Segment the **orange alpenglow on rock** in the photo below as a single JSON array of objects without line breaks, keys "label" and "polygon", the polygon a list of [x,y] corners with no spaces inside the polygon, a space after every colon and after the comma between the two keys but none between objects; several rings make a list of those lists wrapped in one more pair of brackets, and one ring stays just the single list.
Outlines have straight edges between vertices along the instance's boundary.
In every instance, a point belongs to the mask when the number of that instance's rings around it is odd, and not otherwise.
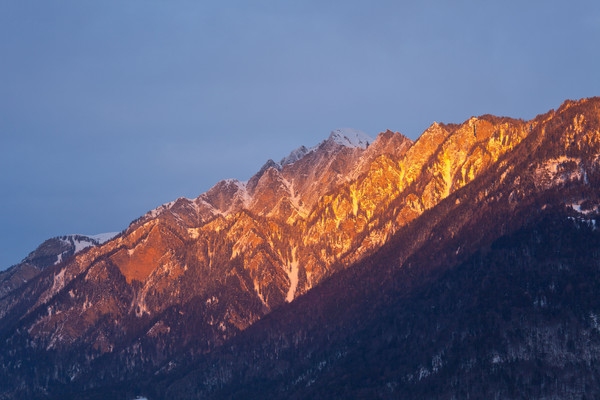
[{"label": "orange alpenglow on rock", "polygon": [[[68,301],[53,306],[51,314],[32,321],[29,329],[57,349],[81,338],[107,315],[118,324],[130,319],[159,316],[190,304],[203,304],[201,309],[193,308],[202,318],[201,332],[209,332],[205,344],[209,348],[252,324],[271,310],[302,295],[329,276],[372,254],[389,241],[394,234],[428,210],[460,204],[461,197],[452,200],[452,205],[443,201],[480,178],[498,176],[489,186],[504,184],[522,185],[510,192],[510,202],[517,202],[526,192],[561,184],[576,176],[564,174],[563,162],[572,161],[580,179],[585,179],[587,169],[596,161],[587,159],[600,140],[598,98],[564,103],[559,110],[546,113],[528,121],[485,115],[457,124],[434,123],[414,142],[397,132],[385,131],[373,139],[358,131],[345,129],[335,131],[325,140],[312,148],[300,147],[279,162],[269,160],[249,181],[224,180],[194,199],[181,198],[152,210],[134,222],[119,236],[101,245],[89,248],[54,266],[44,276],[47,288],[40,283],[36,301],[30,307],[38,307],[68,289]],[[532,183],[513,168],[525,162],[534,150],[546,154],[547,161],[529,168],[537,174]],[[430,237],[424,236],[405,244],[407,254]],[[1,317],[12,312],[11,292],[6,295]],[[114,345],[114,339],[96,338],[103,352]],[[154,336],[167,331],[169,325],[164,323],[152,331]],[[487,190],[473,195],[485,202]]]}]

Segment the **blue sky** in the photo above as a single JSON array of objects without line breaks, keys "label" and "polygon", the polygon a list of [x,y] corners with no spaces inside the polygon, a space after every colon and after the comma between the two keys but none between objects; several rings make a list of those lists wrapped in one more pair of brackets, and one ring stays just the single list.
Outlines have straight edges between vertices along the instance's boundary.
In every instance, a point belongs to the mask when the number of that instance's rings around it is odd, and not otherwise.
[{"label": "blue sky", "polygon": [[223,178],[248,179],[268,158],[279,159],[300,145],[314,145],[339,126],[360,129],[372,135],[390,128],[414,139],[434,121],[459,123],[473,115],[489,113],[529,119],[559,105],[565,99],[600,95],[600,6],[597,1],[318,1],[289,2],[279,1],[59,1],[1,0],[0,5],[0,237],[0,270],[18,262],[47,237],[73,233],[92,234],[125,229],[129,222],[150,209],[181,196],[195,197]]}]

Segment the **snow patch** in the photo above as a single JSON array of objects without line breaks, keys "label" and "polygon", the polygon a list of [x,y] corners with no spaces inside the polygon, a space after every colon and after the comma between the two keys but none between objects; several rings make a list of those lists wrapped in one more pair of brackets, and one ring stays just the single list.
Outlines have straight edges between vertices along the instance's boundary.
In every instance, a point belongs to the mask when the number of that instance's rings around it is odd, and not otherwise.
[{"label": "snow patch", "polygon": [[330,140],[336,143],[347,147],[354,148],[360,148],[364,149],[368,147],[369,144],[373,143],[374,139],[369,136],[365,133],[359,130],[348,128],[344,128],[340,129],[337,129],[331,132],[328,140]]},{"label": "snow patch", "polygon": [[[56,238],[66,245],[74,247],[73,254],[76,254],[89,247],[94,247],[102,244],[115,237],[120,232],[111,232],[107,233],[103,233],[94,235],[70,234]],[[67,251],[64,251],[58,255],[54,265],[57,265],[64,260],[64,256]]]},{"label": "snow patch", "polygon": [[100,245],[115,237],[120,232],[112,232],[108,233],[103,233],[95,235],[72,234],[65,236],[61,238],[64,242],[74,246],[74,254],[79,252],[89,247],[95,247],[96,245]]},{"label": "snow patch", "polygon": [[[360,148],[365,149],[376,140],[365,133],[359,130],[348,128],[341,128],[331,131],[329,138],[325,142],[330,141],[343,146],[351,148]],[[290,154],[279,161],[278,165],[282,167],[289,164],[292,164],[318,149],[319,146],[322,142],[318,145],[308,148],[305,146],[301,146],[293,150]]]},{"label": "snow patch", "polygon": [[73,245],[75,246],[74,253],[77,253],[89,247],[95,246],[95,245],[92,241],[75,239],[73,241]]},{"label": "snow patch", "polygon": [[263,304],[264,305],[268,307],[268,305],[265,300],[263,295],[261,292],[258,280],[255,278],[253,281],[254,289],[259,298]]},{"label": "snow patch", "polygon": [[426,378],[431,374],[429,370],[425,367],[421,366],[418,372],[418,379],[419,381]]},{"label": "snow patch", "polygon": [[106,232],[108,233],[104,233],[93,235],[87,236],[96,241],[100,244],[105,244],[103,243],[107,242],[112,239],[120,233],[118,232]]},{"label": "snow patch", "polygon": [[131,307],[138,318],[143,316],[145,314],[151,314],[150,310],[149,310],[145,301],[145,298],[150,287],[149,282],[146,282],[145,286],[138,292],[133,300]]},{"label": "snow patch", "polygon": [[252,199],[247,190],[247,182],[245,181],[240,181],[234,178],[233,182],[238,188],[238,190],[236,194],[240,199],[245,207],[247,208],[251,202],[253,200]]},{"label": "snow patch", "polygon": [[302,201],[301,197],[301,193],[299,191],[295,191],[294,185],[295,184],[282,177],[282,182],[286,187],[289,193],[289,200],[294,207],[302,217],[307,217],[309,210],[304,206],[300,205],[301,201]]},{"label": "snow patch", "polygon": [[60,253],[57,257],[57,261],[53,264],[55,265],[60,264],[58,263],[62,262],[63,254],[65,253]]},{"label": "snow patch", "polygon": [[65,274],[66,268],[62,268],[53,278],[53,285],[50,291],[50,297],[59,292],[65,285]]},{"label": "snow patch", "polygon": [[564,156],[560,156],[560,157],[552,159],[550,159],[544,163],[544,168],[549,172],[553,174],[555,174],[561,170],[558,168],[568,162],[574,162],[578,164],[580,163],[580,159],[578,158],[573,158]]},{"label": "snow patch", "polygon": [[200,209],[200,207],[199,203],[202,203],[203,207],[208,209],[212,214],[222,215],[222,212],[218,210],[211,204],[207,201],[206,200],[206,194],[202,194],[195,200],[194,205],[198,213]]},{"label": "snow patch", "polygon": [[556,158],[547,160],[535,170],[536,186],[544,188],[548,188],[576,180],[582,180],[584,183],[589,184],[586,170],[585,170],[580,158],[575,158],[563,156]]},{"label": "snow patch", "polygon": [[147,217],[151,219],[155,218],[163,212],[171,208],[175,203],[175,201],[170,201],[172,202],[166,203],[154,209],[147,212],[144,217]]},{"label": "snow patch", "polygon": [[586,210],[582,210],[581,208],[581,204],[579,203],[574,203],[567,205],[569,206],[575,211],[581,214],[589,214],[595,211],[596,207]]},{"label": "snow patch", "polygon": [[289,155],[285,157],[280,160],[279,165],[283,167],[284,166],[288,164],[291,164],[301,159],[311,152],[313,152],[316,148],[317,147],[308,148],[304,146],[301,146],[301,147],[294,149]]},{"label": "snow patch", "polygon": [[298,283],[299,263],[297,259],[297,247],[292,248],[292,261],[288,263],[286,270],[285,268],[287,274],[290,281],[290,286],[286,297],[286,301],[289,302],[293,301],[296,293]]}]

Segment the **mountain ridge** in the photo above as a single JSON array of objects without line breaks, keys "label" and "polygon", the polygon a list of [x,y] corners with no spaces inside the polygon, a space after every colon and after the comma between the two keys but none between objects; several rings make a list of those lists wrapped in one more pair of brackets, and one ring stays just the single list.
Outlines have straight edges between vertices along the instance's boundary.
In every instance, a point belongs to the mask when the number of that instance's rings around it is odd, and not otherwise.
[{"label": "mountain ridge", "polygon": [[0,298],[4,297],[8,292],[16,289],[34,277],[49,265],[54,265],[58,264],[91,246],[99,246],[118,235],[118,231],[93,235],[72,234],[54,237],[47,240],[41,244],[19,263],[12,266],[3,271],[0,271]]},{"label": "mountain ridge", "polygon": [[[453,233],[465,229],[474,240],[470,247],[456,246],[454,256],[445,249],[447,262],[471,254],[483,240],[472,233],[467,215],[477,215],[477,208],[459,205],[498,202],[501,211],[526,200],[526,193],[548,190],[576,181],[585,191],[598,180],[596,172],[600,144],[598,98],[571,102],[529,121],[489,116],[473,117],[461,124],[433,124],[414,142],[393,131],[382,132],[369,146],[350,148],[326,141],[291,164],[268,163],[245,185],[236,180],[222,181],[197,199],[179,199],[133,222],[120,236],[100,247],[91,248],[63,265],[51,266],[31,282],[0,300],[3,325],[0,335],[23,359],[48,354],[72,354],[57,367],[52,360],[34,367],[33,376],[62,367],[73,372],[56,379],[55,385],[80,385],[93,366],[110,364],[109,360],[119,366],[115,372],[102,369],[103,378],[86,385],[129,379],[186,359],[188,350],[197,358],[250,328],[254,323],[324,283],[355,272],[353,265],[370,260],[375,271],[382,262],[380,248],[391,248],[397,255],[421,254],[422,264],[434,270],[439,260],[428,258],[437,252],[418,250],[424,243],[434,250],[437,243],[444,248],[453,243]],[[7,369],[14,354],[0,353],[5,372],[19,382],[27,382],[25,365],[14,371]],[[490,239],[503,233],[504,224],[498,221],[485,229]],[[403,236],[411,226],[421,226],[414,237]],[[456,218],[443,217],[446,209],[456,214]],[[574,197],[570,204],[582,205]],[[444,229],[435,227],[442,220]]]},{"label": "mountain ridge", "polygon": [[[592,173],[587,179],[593,179],[592,183],[588,182],[578,175],[572,175],[570,180],[559,186],[553,186],[545,187],[543,182],[539,182],[537,186],[533,180],[529,186],[529,190],[533,193],[540,190],[540,194],[535,196],[537,199],[530,195],[523,197],[524,201],[520,204],[514,201],[514,197],[511,198],[512,191],[506,191],[503,186],[510,185],[516,185],[518,188],[521,184],[507,178],[497,182],[498,187],[497,192],[487,194],[482,198],[478,202],[488,210],[499,210],[500,212],[496,219],[499,222],[493,223],[489,220],[488,213],[480,212],[478,217],[472,223],[472,213],[479,207],[474,207],[473,200],[477,200],[477,196],[473,196],[472,193],[463,193],[478,189],[465,188],[457,192],[447,199],[442,202],[443,207],[437,207],[425,213],[433,215],[424,215],[425,219],[419,219],[425,224],[410,224],[404,229],[409,231],[394,240],[395,242],[390,242],[386,245],[388,250],[374,259],[369,261],[369,265],[361,268],[355,266],[352,270],[347,270],[342,273],[342,277],[338,274],[335,279],[328,279],[320,286],[302,298],[303,304],[298,303],[291,305],[285,309],[281,309],[279,314],[284,313],[284,315],[276,315],[272,314],[261,321],[249,329],[247,334],[242,337],[241,340],[235,340],[230,352],[238,354],[236,358],[244,361],[236,362],[231,362],[227,361],[223,362],[217,360],[228,360],[227,355],[229,348],[224,348],[213,357],[207,357],[207,360],[217,363],[212,366],[221,371],[222,377],[231,376],[238,376],[240,366],[246,371],[245,374],[250,374],[251,378],[244,378],[240,375],[241,382],[237,382],[231,381],[226,378],[222,380],[207,370],[194,369],[190,374],[189,370],[174,383],[169,384],[164,386],[170,388],[167,393],[173,394],[176,393],[183,398],[187,398],[190,389],[193,388],[193,393],[197,395],[203,394],[208,398],[215,398],[210,394],[214,392],[220,395],[232,396],[234,392],[237,395],[242,395],[248,398],[255,398],[256,392],[252,392],[259,387],[262,396],[266,395],[275,398],[283,398],[283,393],[289,394],[294,393],[299,398],[305,397],[310,395],[311,398],[325,398],[334,394],[341,395],[339,391],[349,387],[354,387],[354,391],[346,392],[346,395],[356,396],[362,388],[363,393],[370,393],[371,396],[377,393],[377,397],[388,398],[396,398],[401,395],[408,396],[408,398],[422,398],[423,396],[434,398],[448,398],[463,397],[467,395],[466,393],[474,393],[468,391],[467,386],[463,387],[461,392],[461,387],[448,387],[448,382],[453,382],[457,379],[455,375],[446,376],[433,382],[429,379],[424,380],[424,385],[418,386],[422,378],[426,378],[431,375],[436,375],[439,371],[443,371],[443,363],[446,362],[443,348],[441,353],[435,354],[435,349],[431,351],[427,350],[422,350],[425,354],[429,354],[431,358],[431,367],[426,364],[413,366],[417,372],[412,372],[413,380],[415,375],[419,377],[416,383],[404,382],[400,381],[381,382],[375,391],[370,391],[366,389],[372,382],[362,380],[363,378],[353,381],[350,379],[341,380],[344,376],[340,374],[333,376],[327,373],[329,367],[329,363],[333,362],[335,364],[339,358],[339,354],[343,354],[349,350],[340,349],[334,346],[329,353],[329,358],[317,358],[320,356],[310,357],[313,352],[318,353],[330,348],[331,344],[327,338],[327,346],[318,340],[325,340],[324,337],[328,338],[340,336],[342,332],[348,331],[356,335],[357,329],[350,327],[363,319],[369,321],[370,315],[376,315],[378,319],[384,321],[394,314],[384,314],[388,317],[383,317],[384,310],[388,307],[390,299],[401,299],[411,293],[411,287],[417,284],[417,288],[421,286],[426,293],[443,293],[445,286],[451,284],[456,286],[456,282],[446,282],[438,285],[438,288],[433,290],[422,284],[424,278],[428,281],[435,281],[441,274],[442,278],[447,273],[443,270],[434,271],[439,268],[440,262],[451,265],[463,263],[471,257],[472,259],[472,254],[476,254],[478,248],[483,248],[482,253],[485,254],[487,247],[493,244],[493,236],[504,238],[501,247],[511,248],[506,244],[514,243],[518,246],[521,240],[505,239],[521,229],[523,222],[528,220],[524,216],[531,219],[525,223],[525,230],[530,229],[537,226],[535,220],[542,219],[550,217],[554,224],[558,223],[558,229],[554,228],[550,231],[554,237],[554,241],[563,234],[561,230],[568,228],[569,233],[564,236],[567,242],[571,235],[580,235],[579,237],[587,240],[590,239],[594,240],[595,245],[585,242],[582,248],[591,250],[583,253],[589,255],[588,260],[581,265],[582,269],[584,266],[589,273],[593,273],[593,264],[589,264],[590,260],[594,259],[597,249],[598,232],[595,226],[599,222],[600,216],[597,212],[590,211],[581,213],[577,210],[579,206],[573,207],[571,202],[574,198],[579,200],[584,195],[587,199],[586,201],[596,205],[592,207],[588,204],[588,209],[597,210],[597,205],[600,200],[598,190],[591,190],[598,187],[600,167],[597,154],[599,149],[597,124],[594,135],[596,136],[595,147],[592,154],[596,155],[591,158],[592,164],[587,166]],[[485,397],[494,395],[494,393],[500,393],[504,391],[504,396],[512,398],[523,392],[514,391],[511,393],[505,391],[511,387],[506,385],[516,385],[521,390],[527,390],[534,398],[547,398],[542,395],[553,389],[545,389],[534,382],[528,381],[528,386],[518,386],[517,382],[514,377],[509,381],[498,380],[498,376],[489,382],[494,384],[489,386],[496,388],[497,392],[491,391],[489,388],[483,389],[479,387],[476,396],[481,396]],[[472,226],[466,229],[472,230],[471,234],[459,236],[462,237],[461,244],[465,244],[465,239],[470,238],[489,243],[482,246],[474,240],[469,242],[471,249],[466,249],[461,253],[459,243],[452,244],[452,238],[439,240],[436,235],[460,232],[456,228],[448,230],[439,231],[425,227],[429,223],[439,224],[447,229],[450,226],[457,220]],[[397,377],[373,364],[374,361],[384,359],[383,355],[377,355],[376,358],[370,357],[371,363],[366,364],[376,372],[369,372],[368,368],[360,366],[360,364],[352,364],[352,369],[346,369],[342,371],[347,374],[356,374],[364,373],[372,379],[378,379],[377,374],[381,374],[379,379],[397,379]],[[599,388],[596,381],[595,386],[591,386],[585,393],[582,388],[576,387],[572,387],[568,390],[568,384],[562,374],[569,376],[569,365],[563,365],[559,369],[554,368],[556,376],[561,377],[561,387],[555,393],[562,396],[578,394],[578,395],[596,393]],[[422,242],[427,248],[420,250],[414,250],[406,249],[399,254],[414,254],[407,258],[400,257],[400,261],[397,261],[398,257],[396,253],[399,246],[406,242],[407,238],[421,236],[414,231],[414,229],[423,229],[428,233],[427,240]],[[256,347],[252,344],[257,344],[251,337],[256,334],[260,336],[259,342],[264,341],[268,341],[269,345],[265,346],[265,353],[258,357],[258,362],[255,354],[253,363],[260,365],[259,370],[255,370],[251,364],[247,364],[248,360],[243,353],[251,350]],[[576,348],[578,352],[585,352],[587,344],[586,334],[594,333],[594,319],[584,314],[585,320],[581,322],[585,325],[584,336],[578,333],[573,335],[579,341]],[[479,224],[480,227],[482,218],[491,226],[498,230],[497,233],[489,232],[488,239],[484,238],[478,237],[477,232],[481,230],[477,228]],[[532,299],[533,305],[539,310],[543,310],[545,300],[539,300],[546,298],[542,296],[548,296],[548,288],[540,288],[539,290],[546,291],[543,295],[538,293],[536,298]],[[295,363],[301,365],[305,365],[306,370],[295,371],[296,375],[288,376],[290,375],[278,375],[294,369],[292,362],[291,354],[299,360]],[[490,180],[494,180],[503,174],[493,173],[486,177],[486,179],[479,179],[479,191],[487,186]],[[359,345],[355,344],[356,338],[346,342],[342,341],[345,345],[356,350],[353,351],[360,351],[360,346],[369,347],[369,342],[363,342]],[[360,301],[353,301],[347,298],[335,298],[327,295],[327,293],[335,293],[342,295],[348,291],[352,293],[349,297],[360,299]],[[439,218],[434,215],[449,212],[443,210],[462,209],[459,213],[447,214],[446,218],[447,222],[440,222]],[[382,343],[377,340],[378,335],[384,336],[380,332],[375,333],[375,328],[370,331],[376,335],[367,335],[360,338],[364,339],[369,338],[370,342],[376,342],[381,347]],[[332,326],[328,321],[332,314],[332,310],[336,310],[334,314],[343,313],[347,318],[346,323],[339,315],[335,317],[335,322]],[[494,364],[496,359],[501,360],[504,355],[501,351],[494,354],[487,354],[489,360]],[[567,353],[569,351],[566,347],[564,342],[556,342],[557,351],[563,352]],[[372,302],[374,296],[379,299],[376,303],[379,307],[376,311],[368,307]],[[311,389],[314,382],[311,378],[321,376],[322,378],[321,383],[317,383],[317,389]],[[529,143],[524,143],[523,149],[530,150],[531,148],[528,144],[535,144],[538,138],[532,137]],[[411,362],[410,356],[402,355],[398,355],[400,362],[403,363]],[[566,308],[570,314],[568,318],[572,318],[572,313],[577,311],[577,307],[580,307],[579,303],[574,303],[574,308]],[[421,324],[432,326],[435,328],[436,321],[439,321],[439,317],[434,314],[432,322],[428,324],[423,321]],[[589,376],[590,371],[580,366],[572,371],[581,371],[585,373],[581,376]],[[284,391],[274,391],[268,382],[275,382]],[[381,279],[383,274],[374,271],[378,271],[382,266],[391,265],[395,267],[388,267],[383,269],[387,272],[383,273],[385,279]],[[406,324],[408,327],[410,323],[399,317],[394,324]],[[535,165],[536,159],[529,160],[526,158],[521,159],[523,163]],[[214,385],[208,384],[212,381],[205,379],[212,375],[218,380]],[[582,299],[594,292],[587,289],[579,298]],[[531,276],[529,276],[526,284],[532,284],[539,285],[539,282],[533,281]],[[552,138],[546,138],[546,144],[550,144],[550,148],[557,148],[560,146],[552,146]],[[537,175],[538,168],[530,168],[530,173],[533,177]],[[546,217],[537,217],[535,213],[529,217],[532,205],[534,211]],[[435,247],[438,242],[444,244],[445,248],[443,251]],[[559,281],[560,285],[564,285],[564,288],[568,289],[569,281]],[[533,243],[536,243],[535,238],[535,230],[526,233],[534,238]],[[416,316],[405,315],[408,320],[418,318],[418,314],[413,314]],[[467,325],[464,329],[477,329],[477,325]],[[548,151],[540,145],[538,153],[545,153]],[[422,356],[417,353],[414,354],[418,363]],[[503,371],[510,374],[510,363]],[[394,327],[389,335],[398,335],[394,331],[399,329]],[[387,360],[385,365],[390,365],[386,368],[390,368],[393,361]],[[268,369],[273,369],[279,371],[274,374],[270,374]],[[310,344],[312,340],[322,344],[319,346]],[[344,308],[340,309],[338,304],[342,304],[346,307],[351,307],[347,310]],[[554,242],[550,240],[546,246],[551,248]],[[522,211],[516,212],[510,208],[516,206],[516,207]],[[410,355],[410,347],[407,346],[404,351]],[[554,194],[543,194],[547,190],[554,191]],[[544,269],[539,269],[537,274],[545,274]],[[495,198],[500,194],[505,193],[504,198]],[[418,266],[429,266],[427,269],[415,268]],[[445,340],[455,336],[449,334],[445,336]],[[442,387],[446,388],[447,394],[442,396],[443,391]],[[381,322],[372,321],[376,326],[380,326]],[[362,326],[369,326],[369,322],[362,322]],[[490,302],[497,301],[492,297],[486,301]],[[585,275],[577,277],[580,282],[582,278],[585,279]],[[398,274],[405,275],[403,279],[398,278]],[[296,317],[300,313],[305,314],[304,317]],[[299,338],[299,342],[294,342],[292,338]],[[593,380],[588,380],[590,386],[594,384]],[[280,356],[269,357],[269,354],[276,354]],[[420,293],[418,298],[424,297],[424,293]],[[482,371],[488,371],[489,367],[486,366]],[[519,175],[513,171],[513,178]],[[362,312],[356,313],[356,308],[360,310],[362,308]],[[504,203],[504,206],[500,207],[498,202]],[[563,257],[573,257],[566,255],[569,253],[564,253]],[[573,264],[573,268],[578,269],[577,264]],[[480,271],[486,271],[482,267],[478,267]],[[531,349],[532,355],[536,354],[534,349]],[[504,296],[498,296],[498,299],[503,300]],[[456,301],[458,298],[451,298],[450,301]],[[595,345],[594,349],[598,348],[596,338]],[[222,391],[228,388],[235,391]],[[315,335],[319,336],[322,339],[315,339]],[[545,228],[535,228],[536,229],[542,229],[542,235]],[[382,282],[384,282],[384,288],[380,287]],[[422,331],[422,335],[428,335],[426,332]],[[396,277],[393,280],[388,274]],[[560,303],[556,303],[556,307],[560,307]],[[306,324],[298,324],[298,320]],[[526,291],[525,296],[531,296]],[[310,309],[310,315],[305,311]],[[305,357],[311,361],[307,362],[304,358]],[[554,346],[555,342],[548,342]],[[293,320],[289,317],[294,314]],[[548,258],[551,253],[544,256]],[[455,260],[452,259],[457,256],[460,256]],[[358,273],[357,268],[363,272]],[[361,363],[365,363],[363,357]],[[586,228],[588,233],[578,233],[585,232]],[[523,296],[522,292],[517,295]],[[597,360],[598,355],[596,350],[596,358]],[[565,186],[566,183],[572,187]],[[536,244],[539,246],[539,239]],[[389,348],[384,351],[391,351]],[[502,168],[506,168],[506,166],[500,166]],[[394,259],[389,259],[391,255]],[[560,262],[558,265],[560,272]],[[372,277],[373,281],[368,281]],[[283,326],[287,327],[285,329],[281,328]],[[451,329],[461,329],[455,327]],[[385,339],[383,342],[385,349]],[[390,348],[395,348],[396,344]],[[272,324],[268,323],[275,320]],[[502,310],[503,313],[508,310]],[[328,366],[323,369],[324,365]],[[564,172],[572,172],[568,170]],[[403,265],[402,269],[399,265]],[[451,304],[449,302],[446,307]],[[326,333],[322,333],[325,329]],[[444,351],[448,352],[448,348]],[[441,306],[438,303],[437,307]],[[486,349],[480,346],[481,349]],[[573,389],[573,392],[568,391]],[[390,248],[392,251],[390,255]],[[592,236],[586,236],[591,234]],[[454,249],[457,249],[455,253]],[[310,328],[311,324],[313,328]],[[490,379],[490,377],[485,378]]]}]

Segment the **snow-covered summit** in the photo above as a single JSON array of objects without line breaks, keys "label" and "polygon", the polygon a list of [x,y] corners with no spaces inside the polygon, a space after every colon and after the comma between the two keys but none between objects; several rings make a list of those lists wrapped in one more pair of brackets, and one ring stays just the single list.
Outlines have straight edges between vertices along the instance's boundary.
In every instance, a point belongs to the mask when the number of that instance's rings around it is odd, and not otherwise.
[{"label": "snow-covered summit", "polygon": [[71,243],[75,248],[74,252],[76,253],[86,248],[102,244],[110,240],[119,234],[119,232],[110,232],[108,233],[104,233],[93,235],[71,234],[60,237],[63,241]]},{"label": "snow-covered summit", "polygon": [[[277,162],[270,159],[247,181],[240,181],[236,179],[225,179],[218,182],[211,189],[194,199],[181,198],[176,201],[169,202],[147,212],[143,217],[144,221],[156,218],[164,212],[172,209],[178,205],[179,200],[183,199],[198,212],[201,208],[205,214],[202,218],[211,218],[212,216],[228,214],[230,210],[238,210],[240,206],[246,208],[252,204],[255,194],[254,192],[260,179],[269,169],[273,168],[281,173],[284,167],[295,163],[316,152],[323,150],[322,157],[317,155],[313,162],[320,163],[319,158],[331,156],[331,150],[338,150],[342,146],[349,148],[356,148],[365,149],[376,140],[360,130],[348,128],[332,130],[329,137],[312,147],[301,146],[295,149],[288,155]],[[311,168],[309,164],[306,168]]]},{"label": "snow-covered summit", "polygon": [[101,244],[102,244],[112,239],[120,233],[121,232],[107,232],[109,233],[104,233],[93,235],[85,235]]},{"label": "snow-covered summit", "polygon": [[343,128],[341,129],[337,129],[331,132],[328,140],[334,141],[336,143],[347,147],[366,148],[375,140],[369,136],[365,133],[359,130],[348,128]]},{"label": "snow-covered summit", "polygon": [[61,250],[61,252],[56,254],[56,258],[55,265],[63,261],[64,257],[76,254],[90,247],[99,246],[112,239],[120,233],[118,232],[110,232],[108,233],[104,233],[93,235],[71,234],[57,237],[49,240],[58,240],[63,243]]},{"label": "snow-covered summit", "polygon": [[301,159],[307,154],[312,151],[317,147],[308,148],[304,146],[300,146],[302,147],[297,148],[294,150],[287,156],[281,159],[279,163],[280,166],[284,166],[288,164],[291,164]]},{"label": "snow-covered summit", "polygon": [[288,164],[291,164],[301,159],[305,156],[318,148],[322,144],[326,142],[331,142],[351,148],[366,148],[375,140],[365,133],[359,130],[348,128],[342,128],[331,131],[330,135],[328,139],[315,146],[308,148],[305,146],[301,146],[292,151],[289,155],[281,159],[278,164],[282,167]]}]

